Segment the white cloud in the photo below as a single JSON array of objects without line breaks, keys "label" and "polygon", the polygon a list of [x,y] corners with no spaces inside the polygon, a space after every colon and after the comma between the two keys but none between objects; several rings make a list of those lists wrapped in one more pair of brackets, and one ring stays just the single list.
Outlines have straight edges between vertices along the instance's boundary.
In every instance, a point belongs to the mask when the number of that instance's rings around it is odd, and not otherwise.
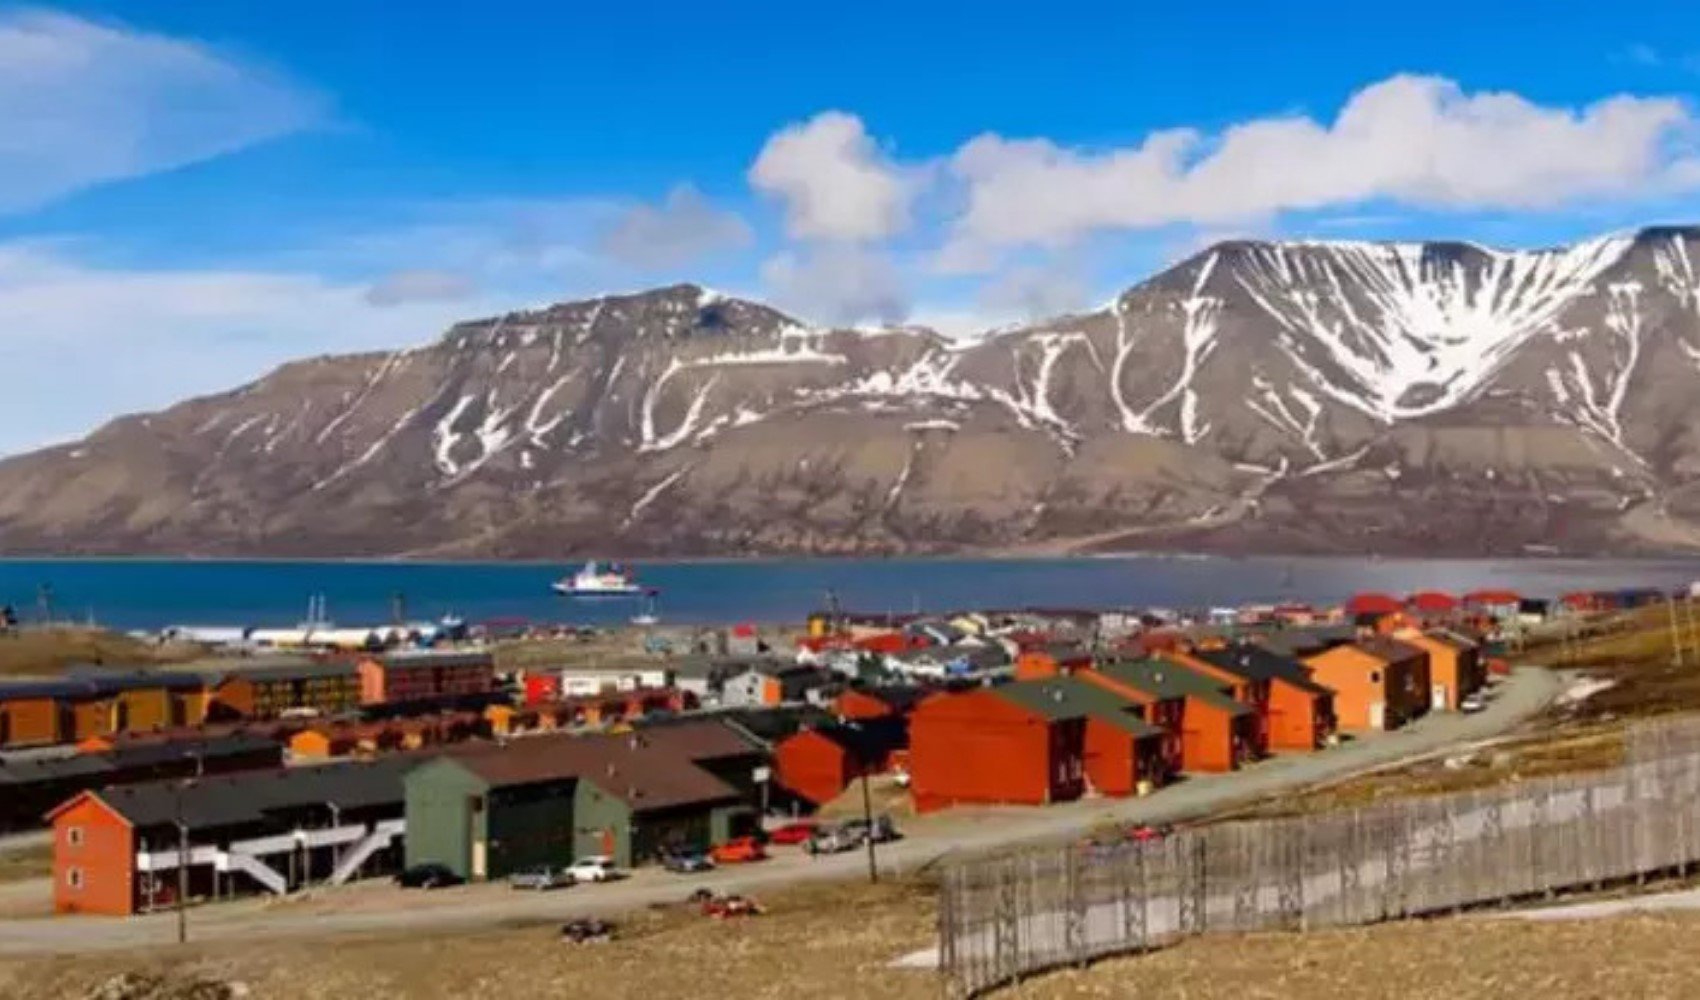
[{"label": "white cloud", "polygon": [[850,246],[832,245],[795,253],[784,253],[762,264],[762,280],[777,304],[819,322],[852,324],[870,321],[891,324],[903,321],[909,312],[908,292],[901,272],[889,256]]},{"label": "white cloud", "polygon": [[1700,183],[1700,164],[1692,154],[1697,122],[1686,103],[1672,98],[1611,97],[1580,109],[1540,106],[1510,92],[1466,93],[1449,80],[1401,74],[1354,93],[1331,125],[1300,116],[1262,118],[1232,126],[1215,137],[1187,129],[1153,132],[1138,146],[1095,152],[1065,148],[1047,139],[1014,140],[986,133],[963,145],[951,159],[951,173],[965,188],[966,210],[955,220],[938,264],[946,270],[983,270],[1006,248],[1024,245],[1061,247],[1097,230],[1152,228],[1181,222],[1212,227],[1243,224],[1275,213],[1384,201],[1432,209],[1538,210],[1585,198],[1634,198]]},{"label": "white cloud", "polygon": [[627,209],[600,235],[599,244],[602,251],[622,263],[641,269],[666,269],[692,263],[717,252],[748,246],[752,238],[750,228],[737,214],[717,208],[690,184],[673,187],[661,205],[638,204]]},{"label": "white cloud", "polygon": [[1065,261],[1054,261],[1042,266],[1020,266],[1009,269],[998,275],[982,289],[978,297],[980,305],[989,313],[1026,320],[1039,320],[1078,311],[1089,305],[1090,292],[1083,277]]},{"label": "white cloud", "polygon": [[786,232],[795,239],[856,242],[886,239],[907,229],[916,185],[912,178],[882,153],[858,117],[838,111],[826,111],[803,123],[790,125],[768,139],[747,176],[755,189],[779,199],[786,205]]},{"label": "white cloud", "polygon": [[476,281],[465,275],[451,271],[432,269],[412,269],[392,272],[374,283],[365,293],[366,302],[378,306],[391,306],[415,302],[441,302],[465,299],[477,291]]},{"label": "white cloud", "polygon": [[0,211],[20,211],[90,186],[166,170],[215,157],[311,126],[325,110],[319,98],[253,67],[242,65],[198,43],[124,29],[48,12],[26,11],[0,15]]},{"label": "white cloud", "polygon": [[384,308],[369,303],[366,288],[291,272],[126,270],[88,267],[58,247],[0,243],[0,370],[7,374],[7,420],[0,422],[0,454],[78,436],[115,413],[157,409],[192,395],[223,391],[282,362],[318,354],[383,349],[422,343],[434,338],[456,318],[499,311],[496,303],[406,303]]}]

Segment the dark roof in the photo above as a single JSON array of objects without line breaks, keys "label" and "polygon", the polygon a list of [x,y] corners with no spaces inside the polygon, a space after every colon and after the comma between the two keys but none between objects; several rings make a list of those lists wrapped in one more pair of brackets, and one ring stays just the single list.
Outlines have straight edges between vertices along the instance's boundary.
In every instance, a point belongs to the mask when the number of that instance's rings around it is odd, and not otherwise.
[{"label": "dark roof", "polygon": [[69,669],[65,677],[48,680],[9,682],[0,682],[0,701],[50,698],[71,700],[107,697],[124,691],[155,689],[179,690],[198,689],[203,686],[203,679],[197,675],[185,673],[114,670],[90,666],[76,666]]},{"label": "dark roof", "polygon": [[850,691],[878,700],[901,714],[907,712],[933,691],[917,685],[859,686],[852,685]]},{"label": "dark roof", "polygon": [[701,762],[747,755],[753,750],[749,742],[724,723],[706,720],[690,724],[647,727],[630,733],[528,737],[505,744],[469,745],[449,751],[443,755],[494,788],[573,780],[587,781],[639,811],[737,798],[738,792],[699,766]]},{"label": "dark roof", "polygon": [[1384,636],[1373,636],[1355,641],[1354,646],[1388,663],[1396,663],[1426,657],[1426,651]]},{"label": "dark roof", "polygon": [[859,761],[877,761],[894,750],[905,748],[909,745],[908,725],[906,720],[896,717],[881,718],[828,724],[817,728],[813,732],[837,745]]},{"label": "dark roof", "polygon": [[355,662],[346,660],[310,661],[299,664],[282,664],[230,671],[225,674],[225,678],[239,678],[264,682],[271,681],[355,676],[358,672]]},{"label": "dark roof", "polygon": [[1254,680],[1279,681],[1314,694],[1327,694],[1330,690],[1311,680],[1307,668],[1297,660],[1251,644],[1240,644],[1220,649],[1193,651],[1190,655],[1223,670]]},{"label": "dark roof", "polygon": [[1048,678],[1008,683],[990,688],[991,693],[1052,721],[1088,717],[1104,721],[1136,736],[1160,735],[1163,730],[1146,722],[1134,711],[1135,707],[1127,700],[1088,682],[1072,678]]},{"label": "dark roof", "polygon": [[189,780],[168,780],[104,788],[94,794],[137,828],[176,825],[181,791],[182,816],[191,828],[201,829],[265,823],[290,810],[335,805],[340,811],[390,805],[400,806],[404,800],[402,777],[426,758],[416,755],[396,755],[373,761],[243,772]]},{"label": "dark roof", "polygon": [[203,678],[191,673],[130,668],[122,668],[85,664],[77,664],[67,668],[66,675],[69,680],[91,684],[101,693],[116,693],[121,691],[160,688],[171,690],[195,690],[204,686]]},{"label": "dark roof", "polygon": [[448,667],[493,666],[493,654],[485,651],[437,650],[406,650],[387,653],[375,658],[389,668]]},{"label": "dark roof", "polygon": [[1101,663],[1097,669],[1108,676],[1159,698],[1195,698],[1235,716],[1252,712],[1251,708],[1235,700],[1226,693],[1222,682],[1180,665],[1156,659],[1135,659]]},{"label": "dark roof", "polygon": [[1091,651],[1081,643],[1064,641],[1051,641],[1025,651],[1025,652],[1046,655],[1059,662],[1077,661],[1091,658]]},{"label": "dark roof", "polygon": [[235,734],[194,741],[149,742],[118,746],[106,751],[74,754],[70,756],[17,760],[9,758],[0,763],[0,784],[21,784],[56,781],[91,775],[110,774],[179,761],[206,760],[245,755],[268,749],[281,750],[277,741],[252,734]]},{"label": "dark roof", "polygon": [[1350,625],[1339,625],[1312,628],[1282,629],[1260,635],[1258,642],[1275,653],[1294,656],[1318,652],[1349,642],[1356,636],[1356,630]]}]

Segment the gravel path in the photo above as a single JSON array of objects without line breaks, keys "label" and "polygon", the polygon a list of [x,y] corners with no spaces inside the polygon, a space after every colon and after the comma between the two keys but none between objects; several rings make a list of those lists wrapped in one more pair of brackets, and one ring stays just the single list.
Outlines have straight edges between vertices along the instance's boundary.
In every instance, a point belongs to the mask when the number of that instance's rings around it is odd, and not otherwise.
[{"label": "gravel path", "polygon": [[[1144,799],[1087,801],[1042,809],[979,810],[970,815],[917,821],[907,839],[879,848],[881,871],[898,875],[924,869],[951,854],[1075,837],[1107,821],[1166,823],[1198,818],[1273,796],[1493,738],[1545,708],[1564,688],[1562,676],[1542,669],[1522,669],[1506,681],[1487,710],[1474,715],[1435,714],[1406,729],[1353,742],[1320,753],[1274,758],[1237,773],[1194,778]],[[698,885],[726,891],[758,892],[810,880],[847,880],[865,876],[868,861],[863,853],[809,859],[793,847],[758,865],[684,878],[646,869],[623,881],[544,894],[517,893],[500,885],[479,885],[430,893],[404,892],[375,881],[283,900],[255,899],[201,908],[190,914],[191,938],[200,941],[457,929],[594,914],[606,915],[679,900]],[[175,916],[159,914],[125,919],[97,918],[12,920],[0,922],[0,954],[65,953],[162,945],[175,941]]]}]

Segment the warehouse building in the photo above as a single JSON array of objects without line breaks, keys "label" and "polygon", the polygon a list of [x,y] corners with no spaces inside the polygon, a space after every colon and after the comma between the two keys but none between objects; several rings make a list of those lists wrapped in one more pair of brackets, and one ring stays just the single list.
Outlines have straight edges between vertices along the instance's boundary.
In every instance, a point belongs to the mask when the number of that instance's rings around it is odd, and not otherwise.
[{"label": "warehouse building", "polygon": [[406,780],[407,864],[440,863],[467,879],[497,879],[538,864],[563,865],[583,856],[608,855],[623,867],[650,861],[668,847],[707,847],[753,830],[759,820],[751,805],[766,771],[766,756],[747,739],[723,723],[708,721],[649,727],[629,733],[580,736],[544,736],[450,751],[411,773]]}]

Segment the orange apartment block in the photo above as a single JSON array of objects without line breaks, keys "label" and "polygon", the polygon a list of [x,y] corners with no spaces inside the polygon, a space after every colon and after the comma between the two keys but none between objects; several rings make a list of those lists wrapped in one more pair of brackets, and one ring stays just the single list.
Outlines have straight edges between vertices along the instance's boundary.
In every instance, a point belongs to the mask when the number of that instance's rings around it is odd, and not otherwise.
[{"label": "orange apartment block", "polygon": [[1377,635],[1333,648],[1304,658],[1315,682],[1334,691],[1333,705],[1338,725],[1343,730],[1392,730],[1427,712],[1430,698],[1429,655],[1421,648]]}]

